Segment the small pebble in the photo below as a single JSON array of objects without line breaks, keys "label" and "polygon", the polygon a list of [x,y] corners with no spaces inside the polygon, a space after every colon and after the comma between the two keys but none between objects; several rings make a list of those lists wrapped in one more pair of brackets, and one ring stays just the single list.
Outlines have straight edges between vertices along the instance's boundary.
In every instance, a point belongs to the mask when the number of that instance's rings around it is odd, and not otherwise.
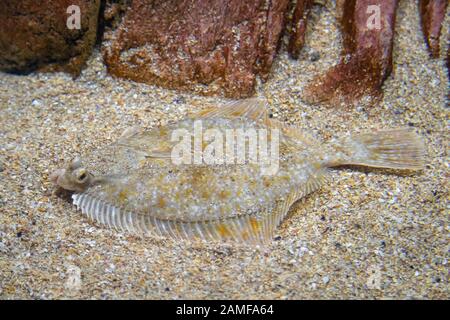
[{"label": "small pebble", "polygon": [[316,51],[312,52],[311,55],[310,60],[313,62],[315,62],[319,60],[320,58],[320,53]]}]

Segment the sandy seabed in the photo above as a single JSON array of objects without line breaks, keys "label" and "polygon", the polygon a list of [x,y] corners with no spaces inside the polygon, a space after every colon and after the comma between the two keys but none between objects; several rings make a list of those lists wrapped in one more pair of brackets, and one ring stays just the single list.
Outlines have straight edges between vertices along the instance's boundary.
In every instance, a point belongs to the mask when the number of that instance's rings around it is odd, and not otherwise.
[{"label": "sandy seabed", "polygon": [[[417,174],[368,170],[360,171],[348,169],[332,170],[330,183],[293,206],[271,245],[263,249],[230,244],[204,243],[182,243],[162,238],[142,238],[106,229],[89,221],[66,199],[56,195],[48,177],[51,172],[76,155],[82,155],[115,140],[125,128],[138,124],[150,128],[185,117],[187,113],[220,103],[226,100],[189,94],[109,77],[98,50],[94,53],[82,75],[74,81],[66,74],[33,74],[26,76],[0,74],[0,299],[117,298],[177,299],[250,298],[264,299],[333,298],[450,298],[449,277],[449,233],[448,110],[446,106],[448,80],[444,60],[430,60],[420,30],[417,4],[413,1],[401,1],[398,12],[394,49],[394,71],[384,86],[385,96],[378,105],[361,104],[354,108],[313,106],[302,103],[302,89],[314,75],[323,72],[338,61],[341,42],[332,4],[322,9],[316,7],[307,42],[299,61],[289,59],[283,47],[273,67],[273,75],[268,82],[258,85],[258,95],[266,97],[274,118],[296,125],[323,141],[351,132],[411,126],[425,139],[428,157],[425,169]],[[449,34],[448,14],[442,38]]]}]

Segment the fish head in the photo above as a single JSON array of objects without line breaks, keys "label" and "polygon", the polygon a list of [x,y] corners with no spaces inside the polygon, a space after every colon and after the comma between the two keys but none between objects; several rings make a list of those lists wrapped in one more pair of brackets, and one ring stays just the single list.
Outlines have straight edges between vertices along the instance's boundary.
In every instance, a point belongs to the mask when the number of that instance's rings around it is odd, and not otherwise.
[{"label": "fish head", "polygon": [[53,172],[50,176],[50,180],[58,186],[66,190],[80,192],[84,191],[92,184],[93,178],[92,174],[87,171],[82,165],[80,158],[75,158],[65,168],[59,169]]}]

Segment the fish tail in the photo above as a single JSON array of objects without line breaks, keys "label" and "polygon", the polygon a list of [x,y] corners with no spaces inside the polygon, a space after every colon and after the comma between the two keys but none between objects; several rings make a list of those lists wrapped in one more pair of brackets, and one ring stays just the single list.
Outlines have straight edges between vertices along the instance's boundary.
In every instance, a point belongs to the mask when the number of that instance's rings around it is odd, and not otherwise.
[{"label": "fish tail", "polygon": [[422,140],[413,130],[406,128],[399,129],[380,131],[355,135],[349,137],[340,142],[336,148],[337,154],[336,160],[330,166],[351,165],[356,165],[383,168],[421,170],[425,162],[425,148]]}]

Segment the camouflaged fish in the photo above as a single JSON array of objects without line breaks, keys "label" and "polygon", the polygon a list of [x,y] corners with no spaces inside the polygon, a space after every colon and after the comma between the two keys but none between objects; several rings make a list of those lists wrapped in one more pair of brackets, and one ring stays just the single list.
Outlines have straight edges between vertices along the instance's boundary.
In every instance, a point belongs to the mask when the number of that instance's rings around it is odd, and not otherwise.
[{"label": "camouflaged fish", "polygon": [[[286,125],[269,117],[263,101],[259,99],[247,99],[216,108],[211,108],[176,123],[149,130],[138,129],[126,130],[119,140],[82,160],[76,159],[65,168],[58,170],[51,175],[51,180],[62,188],[73,191],[73,203],[90,219],[104,225],[135,234],[154,235],[179,239],[221,241],[231,240],[243,243],[262,244],[273,238],[275,230],[286,216],[293,203],[317,189],[324,183],[328,168],[345,165],[400,169],[421,169],[424,161],[424,146],[418,136],[408,129],[400,129],[353,135],[324,144],[320,144],[304,134],[298,128]],[[212,129],[224,132],[234,129],[263,130],[279,133],[278,162],[277,172],[266,174],[258,162],[246,160],[242,163],[231,164],[173,164],[173,149],[177,143],[172,134],[178,129],[191,130],[200,119],[204,130]]]}]

